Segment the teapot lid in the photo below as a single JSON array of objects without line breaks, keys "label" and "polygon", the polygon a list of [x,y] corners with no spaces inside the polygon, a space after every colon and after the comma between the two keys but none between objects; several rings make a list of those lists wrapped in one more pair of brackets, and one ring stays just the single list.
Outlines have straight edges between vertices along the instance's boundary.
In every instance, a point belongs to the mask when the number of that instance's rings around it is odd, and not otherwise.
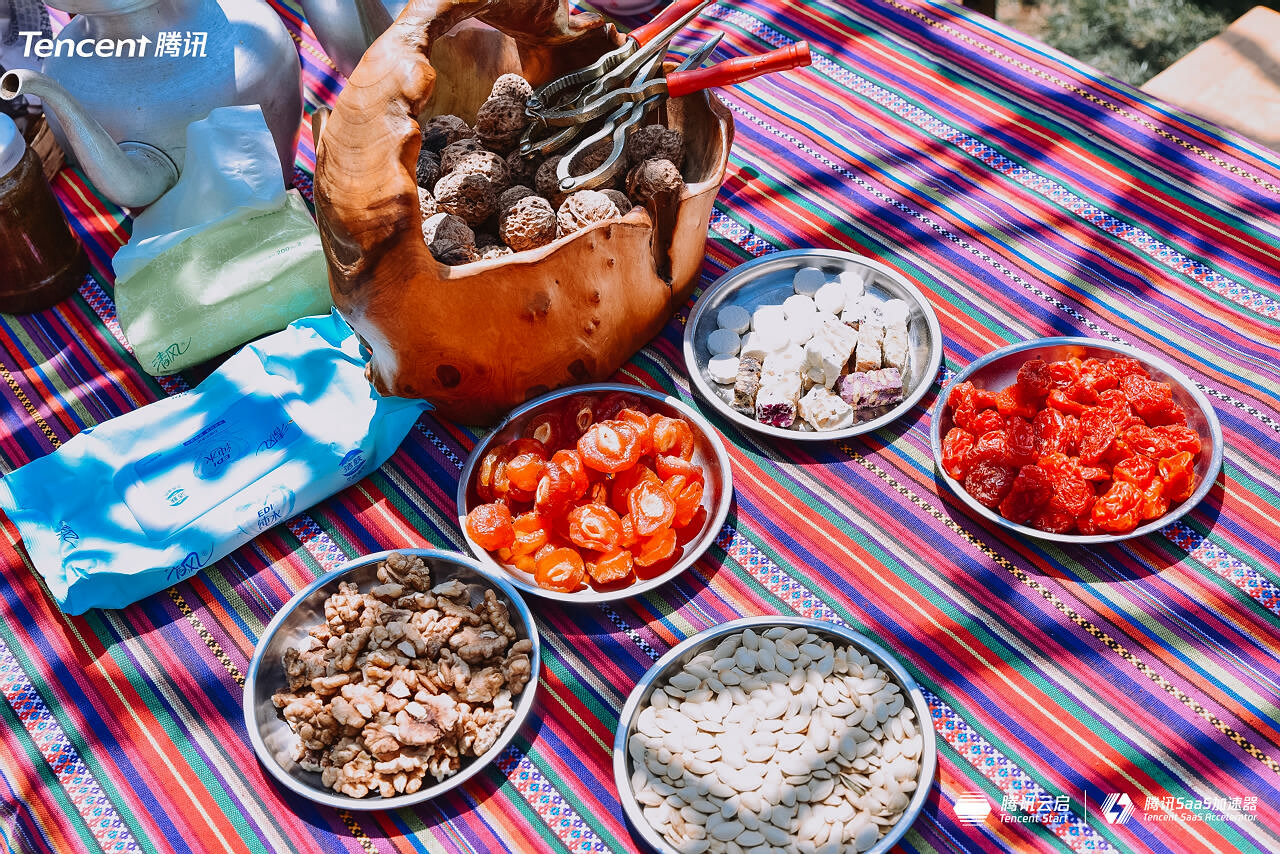
[{"label": "teapot lid", "polygon": [[13,120],[7,115],[0,113],[0,178],[8,175],[18,164],[24,156],[26,149],[26,142]]}]

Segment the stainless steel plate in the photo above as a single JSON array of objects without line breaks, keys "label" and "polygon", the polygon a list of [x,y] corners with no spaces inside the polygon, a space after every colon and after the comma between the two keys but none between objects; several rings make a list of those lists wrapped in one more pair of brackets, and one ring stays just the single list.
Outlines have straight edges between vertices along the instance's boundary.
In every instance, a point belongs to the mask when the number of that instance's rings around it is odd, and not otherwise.
[{"label": "stainless steel plate", "polygon": [[[1064,543],[1086,544],[1115,542],[1144,535],[1157,530],[1180,518],[1201,501],[1212,487],[1222,466],[1223,436],[1217,416],[1207,397],[1184,375],[1167,362],[1125,345],[1084,337],[1052,337],[1021,342],[1001,348],[975,361],[958,373],[939,395],[931,420],[931,442],[935,464],[939,475],[968,507],[996,524],[1023,535]],[[1189,498],[1160,518],[1148,522],[1125,534],[1057,534],[1014,523],[974,499],[959,482],[946,473],[942,466],[942,439],[954,424],[945,404],[954,386],[967,380],[982,388],[1000,390],[1016,382],[1017,372],[1026,360],[1038,357],[1049,363],[1071,357],[1108,359],[1117,355],[1129,356],[1142,363],[1152,379],[1168,383],[1172,387],[1174,400],[1187,411],[1188,425],[1199,433],[1204,447],[1196,463],[1197,487]]]},{"label": "stainless steel plate", "polygon": [[[532,595],[572,603],[595,603],[612,601],[642,594],[659,586],[687,569],[710,547],[726,519],[733,496],[732,476],[728,457],[719,434],[704,417],[677,399],[642,387],[620,384],[590,384],[561,389],[539,397],[517,408],[474,448],[462,472],[457,493],[458,522],[468,546],[482,564],[494,572],[501,572],[516,587]],[[693,461],[703,467],[705,473],[703,502],[706,518],[697,537],[685,544],[684,556],[668,570],[657,576],[617,589],[589,588],[568,593],[549,590],[538,586],[532,574],[499,562],[470,538],[464,524],[467,513],[480,502],[472,486],[477,467],[491,448],[519,437],[528,421],[543,412],[561,406],[565,398],[578,395],[598,398],[616,390],[645,398],[654,411],[686,420],[692,427],[695,439]]]},{"label": "stainless steel plate", "polygon": [[740,619],[709,628],[683,641],[658,660],[645,674],[630,694],[621,712],[613,746],[613,763],[615,782],[624,811],[632,825],[650,846],[661,854],[678,854],[652,826],[644,816],[631,785],[634,768],[628,749],[629,739],[636,730],[639,715],[655,687],[702,652],[713,648],[727,636],[741,633],[746,627],[760,632],[779,626],[789,628],[801,627],[836,642],[854,646],[894,676],[915,710],[917,727],[922,735],[921,768],[916,789],[902,817],[866,854],[881,854],[890,850],[906,832],[922,810],[929,796],[937,762],[935,738],[929,708],[918,685],[890,652],[863,635],[843,626],[821,621],[796,617],[767,616]]},{"label": "stainless steel plate", "polygon": [[[937,374],[943,352],[941,331],[935,313],[922,292],[899,273],[869,258],[837,250],[809,249],[781,251],[746,262],[723,275],[698,299],[685,326],[684,355],[688,372],[697,391],[727,418],[745,429],[780,438],[808,441],[829,441],[852,437],[881,428],[910,410],[925,394]],[[867,285],[867,293],[882,300],[901,299],[911,308],[908,320],[909,361],[904,378],[904,400],[898,404],[864,412],[862,420],[843,430],[815,431],[805,424],[798,428],[781,428],[764,424],[732,408],[732,387],[713,382],[706,368],[711,356],[706,343],[708,335],[717,328],[717,312],[726,305],[738,305],[750,312],[765,304],[778,305],[794,292],[791,279],[799,268],[821,267],[830,277],[845,271],[869,267],[875,274]]]},{"label": "stainless steel plate", "polygon": [[512,740],[532,708],[540,671],[540,638],[531,614],[520,594],[503,578],[489,575],[467,556],[442,551],[405,548],[394,552],[421,556],[430,568],[433,585],[456,579],[474,588],[473,605],[483,601],[483,589],[494,589],[498,598],[506,604],[519,636],[532,642],[531,679],[517,699],[514,719],[508,723],[493,746],[481,756],[465,760],[457,774],[413,793],[390,798],[372,796],[357,800],[322,786],[320,773],[304,770],[293,759],[299,738],[279,715],[270,697],[288,686],[283,661],[285,649],[305,643],[311,628],[325,621],[324,602],[344,582],[356,583],[365,591],[376,583],[376,566],[393,551],[384,551],[357,558],[320,577],[286,604],[264,630],[249,666],[243,697],[243,710],[248,733],[260,762],[275,779],[295,793],[323,805],[350,810],[396,809],[423,802],[456,788],[496,759]]}]

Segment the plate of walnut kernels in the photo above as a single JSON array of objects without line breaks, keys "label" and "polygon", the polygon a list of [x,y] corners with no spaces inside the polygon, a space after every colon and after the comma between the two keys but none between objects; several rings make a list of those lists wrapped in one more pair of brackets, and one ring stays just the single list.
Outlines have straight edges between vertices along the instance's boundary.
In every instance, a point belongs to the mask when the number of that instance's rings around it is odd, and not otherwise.
[{"label": "plate of walnut kernels", "polygon": [[284,787],[315,802],[336,808],[355,810],[394,809],[420,803],[455,788],[493,761],[512,739],[532,707],[540,665],[540,641],[532,616],[517,590],[504,579],[489,575],[470,557],[436,550],[404,549],[359,557],[316,580],[282,608],[261,636],[247,673],[243,705],[247,729],[261,764]]}]

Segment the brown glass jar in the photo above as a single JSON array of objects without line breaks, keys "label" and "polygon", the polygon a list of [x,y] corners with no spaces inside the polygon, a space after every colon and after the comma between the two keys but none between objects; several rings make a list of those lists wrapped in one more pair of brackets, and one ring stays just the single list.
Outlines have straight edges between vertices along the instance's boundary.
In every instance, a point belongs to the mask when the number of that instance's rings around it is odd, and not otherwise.
[{"label": "brown glass jar", "polygon": [[[14,139],[7,131],[18,132],[7,116],[0,116],[0,148],[15,152],[20,144],[25,149],[17,163],[0,176],[0,312],[14,314],[29,313],[52,306],[74,292],[87,272],[88,262],[83,248],[73,235],[45,176],[38,156],[26,146],[20,135]],[[14,158],[0,156],[0,165]]]}]

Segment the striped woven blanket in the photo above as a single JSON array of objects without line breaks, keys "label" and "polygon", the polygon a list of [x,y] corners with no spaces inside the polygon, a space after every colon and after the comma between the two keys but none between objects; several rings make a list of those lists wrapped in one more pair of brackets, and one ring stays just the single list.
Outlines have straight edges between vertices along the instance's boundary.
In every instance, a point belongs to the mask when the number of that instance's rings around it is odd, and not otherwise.
[{"label": "striped woven blanket", "polygon": [[[944,375],[1003,344],[1041,335],[1078,334],[1131,344],[1178,364],[1215,403],[1227,440],[1223,476],[1196,512],[1153,535],[1106,548],[1065,548],[1015,537],[976,518],[937,481],[927,441],[938,385],[902,421],[866,437],[824,446],[767,441],[720,421],[732,459],[737,501],[713,548],[688,572],[651,594],[605,606],[563,608],[532,601],[546,644],[535,712],[501,760],[451,795],[409,811],[357,814],[321,808],[281,791],[256,762],[240,712],[245,669],[264,625],[292,594],[348,557],[401,545],[463,549],[452,502],[461,465],[478,434],[426,416],[384,469],[257,539],[201,574],[124,610],[60,615],[34,575],[12,524],[0,519],[0,844],[15,852],[239,851],[622,852],[638,850],[616,800],[609,755],[619,711],[632,686],[657,656],[694,631],[744,614],[797,614],[846,623],[892,648],[925,691],[939,748],[939,771],[925,811],[901,843],[901,851],[1280,851],[1280,523],[1280,401],[1280,163],[1274,154],[1159,103],[986,19],[930,0],[741,0],[712,4],[674,48],[725,32],[715,58],[756,53],[807,38],[814,65],[721,91],[738,127],[729,173],[713,214],[703,285],[750,257],[797,246],[835,247],[876,257],[916,281],[934,304],[946,339]],[[188,387],[186,378],[150,379],[129,352],[114,313],[109,258],[128,238],[127,219],[68,168],[55,187],[94,264],[75,298],[33,317],[0,317],[0,472],[46,454],[86,427]],[[683,312],[619,376],[693,400],[680,352]],[[301,49],[309,110],[332,99],[342,83],[294,7],[273,0]],[[304,128],[297,184],[308,189],[314,151]]]}]

